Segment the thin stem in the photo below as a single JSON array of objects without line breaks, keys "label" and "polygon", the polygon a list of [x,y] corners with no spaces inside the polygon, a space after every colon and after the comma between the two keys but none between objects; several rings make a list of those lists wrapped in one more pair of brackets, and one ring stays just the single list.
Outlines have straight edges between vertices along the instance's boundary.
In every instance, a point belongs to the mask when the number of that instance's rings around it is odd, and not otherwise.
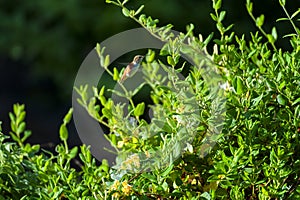
[{"label": "thin stem", "polygon": [[[135,108],[134,104],[131,98],[132,97],[127,97],[129,96],[129,92],[128,91],[124,86],[122,83],[121,84],[119,80],[118,82],[119,84],[125,93],[126,97],[129,101],[133,108]],[[104,67],[104,68],[111,77],[113,77],[114,76],[112,72],[106,67]]]},{"label": "thin stem", "polygon": [[[267,34],[266,33],[262,28],[261,26],[257,26],[256,24],[257,27],[266,38],[268,38]],[[256,22],[256,20],[252,13],[253,12],[248,12],[253,21]],[[274,43],[269,41],[269,42],[272,46],[274,50],[277,50],[276,45],[275,47]]]},{"label": "thin stem", "polygon": [[298,37],[300,33],[299,32],[297,29],[297,28],[294,23],[289,14],[283,5],[282,6],[282,7],[289,20],[293,27]]},{"label": "thin stem", "polygon": [[129,97],[129,93],[125,86],[119,81],[118,82],[120,86],[123,90],[125,93],[126,98],[128,99],[132,107],[135,108],[135,106],[131,98],[133,97]]},{"label": "thin stem", "polygon": [[[159,36],[152,32],[142,23],[136,18],[134,16],[130,15],[128,16],[135,21],[148,31],[151,35],[160,40],[163,41]],[[117,5],[118,4],[114,4],[120,7],[123,9],[124,8],[125,8],[120,2],[120,1],[117,2],[120,4]]]}]

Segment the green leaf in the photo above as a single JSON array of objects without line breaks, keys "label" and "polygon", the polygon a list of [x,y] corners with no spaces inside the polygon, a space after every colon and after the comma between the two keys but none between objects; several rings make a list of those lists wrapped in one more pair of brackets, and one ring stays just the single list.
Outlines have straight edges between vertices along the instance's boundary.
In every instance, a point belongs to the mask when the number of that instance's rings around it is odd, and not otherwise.
[{"label": "green leaf", "polygon": [[217,0],[217,2],[214,0],[213,3],[213,8],[216,10],[220,9],[222,4],[222,0]]},{"label": "green leaf", "polygon": [[292,104],[292,106],[293,106],[300,102],[300,97],[296,99]]},{"label": "green leaf", "polygon": [[132,93],[132,96],[134,96],[143,88],[146,83],[144,82],[141,84],[136,88],[135,89]]},{"label": "green leaf", "polygon": [[276,20],[276,22],[283,21],[288,21],[290,19],[286,18],[280,18]]},{"label": "green leaf", "polygon": [[99,96],[103,96],[105,91],[105,86],[102,86],[101,90],[100,91]]},{"label": "green leaf", "polygon": [[286,105],[287,101],[287,99],[284,95],[280,94],[276,96],[278,97],[276,98],[278,103],[281,105]]},{"label": "green leaf", "polygon": [[130,16],[130,12],[127,8],[123,7],[122,11],[123,15],[127,17]]},{"label": "green leaf", "polygon": [[221,11],[218,19],[219,22],[223,21],[224,18],[226,14],[226,11]]},{"label": "green leaf", "polygon": [[275,37],[274,39],[273,35],[269,34],[267,34],[268,41],[271,43],[274,43],[275,41]]},{"label": "green leaf", "polygon": [[296,119],[300,118],[300,105],[298,105],[295,109],[294,115]]},{"label": "green leaf", "polygon": [[258,51],[256,49],[252,50],[251,52],[249,52],[247,57],[248,59],[252,58],[252,56]]},{"label": "green leaf", "polygon": [[264,15],[263,14],[259,16],[256,20],[256,24],[259,28],[260,27],[264,24]]},{"label": "green leaf", "polygon": [[16,119],[14,114],[10,112],[9,113],[9,117],[11,121],[11,122],[15,122]]},{"label": "green leaf", "polygon": [[128,15],[132,16],[135,16],[136,15],[134,10],[130,10],[130,14]]},{"label": "green leaf", "polygon": [[216,15],[212,13],[210,13],[211,18],[215,21],[218,21]]},{"label": "green leaf", "polygon": [[[117,144],[117,138],[116,134],[110,134],[109,137],[110,135],[110,139],[108,140],[110,140],[112,144],[116,146]],[[105,136],[106,136],[106,135],[105,134]]]},{"label": "green leaf", "polygon": [[[225,27],[225,32],[231,29],[234,25],[235,24],[233,24],[229,25],[226,29]],[[232,38],[234,36],[234,32],[232,32],[229,38]]]},{"label": "green leaf", "polygon": [[26,141],[27,138],[32,134],[31,131],[27,131],[27,129],[24,133],[24,135],[21,140],[22,142]]},{"label": "green leaf", "polygon": [[68,131],[65,124],[62,124],[60,127],[59,133],[60,137],[60,138],[62,141],[66,141],[68,138]]},{"label": "green leaf", "polygon": [[[107,90],[110,91],[115,94],[121,97],[122,97],[126,98],[127,97],[126,94],[123,93],[117,90],[113,90],[109,89]],[[128,95],[132,95],[130,93],[130,91]]]},{"label": "green leaf", "polygon": [[144,112],[145,107],[145,103],[143,102],[139,104],[138,104],[135,109],[134,111],[134,115],[137,116],[139,116],[143,114]]},{"label": "green leaf", "polygon": [[288,37],[298,36],[296,35],[298,34],[292,33],[290,34],[284,35],[283,38]]},{"label": "green leaf", "polygon": [[214,33],[212,33],[204,40],[203,44],[206,46],[207,46],[209,42],[210,42],[213,37]]},{"label": "green leaf", "polygon": [[21,133],[25,130],[26,126],[25,122],[21,122],[21,123],[18,127],[16,132],[19,136],[20,134]]},{"label": "green leaf", "polygon": [[24,112],[21,112],[18,116],[16,120],[16,124],[18,124],[22,122],[25,118],[26,114],[26,112],[22,111]]},{"label": "green leaf", "polygon": [[117,69],[117,68],[114,67],[113,72],[113,80],[117,81],[119,78],[119,73]]},{"label": "green leaf", "polygon": [[218,39],[216,39],[212,40],[216,43],[215,44],[219,45],[223,45],[224,43],[224,42]]},{"label": "green leaf", "polygon": [[96,98],[94,97],[92,97],[89,102],[88,107],[89,114],[90,113],[94,113],[94,109],[96,101]]},{"label": "green leaf", "polygon": [[220,22],[219,21],[216,25],[218,30],[222,33],[224,33],[224,28],[222,23]]},{"label": "green leaf", "polygon": [[102,105],[105,105],[106,103],[106,98],[104,96],[100,96],[99,99]]},{"label": "green leaf", "polygon": [[254,3],[250,2],[250,0],[247,0],[246,7],[247,7],[247,11],[250,13],[252,13],[253,9],[253,4]]},{"label": "green leaf", "polygon": [[163,189],[163,191],[167,191],[169,187],[167,182],[165,180],[162,185],[161,185]]},{"label": "green leaf", "polygon": [[242,77],[236,77],[235,79],[234,77],[233,84],[234,88],[237,94],[242,94],[244,91],[245,87],[242,79],[240,78]]},{"label": "green leaf", "polygon": [[147,173],[142,173],[141,176],[149,180],[153,183],[157,183],[157,177],[151,174]]},{"label": "green leaf", "polygon": [[94,86],[92,87],[93,95],[96,97],[98,97],[98,88]]},{"label": "green leaf", "polygon": [[122,5],[124,5],[130,0],[124,0],[122,3]]},{"label": "green leaf", "polygon": [[68,112],[65,116],[63,120],[64,125],[65,124],[69,123],[72,117],[73,109],[74,108],[70,108]]},{"label": "green leaf", "polygon": [[169,55],[170,54],[170,50],[169,43],[167,43],[161,48],[160,53],[160,55],[165,56],[165,55]]},{"label": "green leaf", "polygon": [[278,37],[276,27],[273,27],[272,30],[272,35],[275,40],[277,40]]},{"label": "green leaf", "polygon": [[10,133],[10,134],[13,140],[17,142],[21,141],[20,140],[16,135],[11,132]]},{"label": "green leaf", "polygon": [[68,155],[69,157],[69,158],[73,159],[77,154],[78,150],[78,147],[76,146],[72,148]]},{"label": "green leaf", "polygon": [[186,36],[187,34],[187,36],[191,34],[194,29],[194,24],[190,23],[192,24],[187,25],[187,29],[186,27],[187,31]]},{"label": "green leaf", "polygon": [[300,13],[300,8],[298,8],[298,10],[292,14],[291,19],[292,19],[297,15]]},{"label": "green leaf", "polygon": [[286,2],[286,0],[279,0],[279,4],[283,7],[285,6]]},{"label": "green leaf", "polygon": [[100,45],[101,44],[97,43],[95,48],[98,55],[99,57],[101,54],[101,50]]},{"label": "green leaf", "polygon": [[104,68],[107,68],[109,66],[110,62],[110,56],[108,55],[106,55],[105,58],[103,65]]},{"label": "green leaf", "polygon": [[145,24],[146,22],[146,15],[145,14],[141,14],[139,17],[139,21],[143,23],[141,24]]},{"label": "green leaf", "polygon": [[167,60],[168,64],[172,65],[170,66],[175,66],[176,64],[175,65],[175,61],[171,56],[167,56]]},{"label": "green leaf", "polygon": [[153,62],[153,61],[155,57],[155,52],[150,50],[149,50],[146,57],[146,61],[149,63]]},{"label": "green leaf", "polygon": [[103,115],[107,118],[110,119],[112,116],[112,114],[110,110],[106,108],[103,108],[102,111]]},{"label": "green leaf", "polygon": [[209,193],[207,192],[205,192],[201,194],[200,197],[206,200],[211,200],[211,197]]},{"label": "green leaf", "polygon": [[98,168],[100,169],[107,173],[108,173],[109,169],[109,165],[107,160],[106,159],[102,159],[101,166]]},{"label": "green leaf", "polygon": [[136,10],[135,15],[139,14],[143,9],[144,7],[144,5],[141,5],[137,11]]},{"label": "green leaf", "polygon": [[18,110],[20,110],[19,107],[20,109],[19,104],[14,104],[13,107],[13,111],[16,116],[18,116],[20,111]]}]

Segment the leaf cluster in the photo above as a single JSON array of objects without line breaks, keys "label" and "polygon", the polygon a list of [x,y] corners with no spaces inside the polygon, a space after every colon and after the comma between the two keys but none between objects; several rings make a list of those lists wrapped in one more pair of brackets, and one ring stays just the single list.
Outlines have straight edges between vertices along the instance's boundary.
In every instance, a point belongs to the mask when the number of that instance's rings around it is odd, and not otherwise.
[{"label": "leaf cluster", "polygon": [[[56,154],[41,149],[39,145],[32,145],[24,143],[30,132],[25,130],[25,105],[15,104],[13,107],[13,111],[10,115],[11,121],[11,128],[10,137],[0,132],[0,199],[90,199],[104,199],[105,194],[103,186],[103,178],[107,176],[108,170],[108,163],[104,160],[101,166],[97,166],[95,161],[90,154],[89,148],[84,145],[80,147],[80,154],[77,146],[69,149],[66,141],[68,137],[68,132],[66,126],[71,119],[72,113],[72,108],[68,113],[63,120],[60,130],[60,137],[63,143],[55,146]],[[71,165],[71,160],[75,161],[78,154],[80,159],[76,161],[80,165],[81,171],[76,171]],[[12,141],[8,140],[11,136]]]}]

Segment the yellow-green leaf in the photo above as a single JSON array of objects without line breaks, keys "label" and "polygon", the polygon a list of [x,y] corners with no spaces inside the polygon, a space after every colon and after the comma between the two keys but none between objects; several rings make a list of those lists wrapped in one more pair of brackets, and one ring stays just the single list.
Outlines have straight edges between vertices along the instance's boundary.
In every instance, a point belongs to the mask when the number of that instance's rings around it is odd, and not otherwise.
[{"label": "yellow-green leaf", "polygon": [[263,14],[259,16],[256,20],[256,24],[259,28],[260,27],[264,24],[264,15]]},{"label": "yellow-green leaf", "polygon": [[105,67],[105,68],[109,66],[110,62],[110,57],[111,56],[107,55],[106,54],[104,62],[103,67]]},{"label": "yellow-green leaf", "polygon": [[284,95],[280,94],[278,95],[277,96],[277,102],[281,105],[286,105],[287,101],[287,99]]},{"label": "yellow-green leaf", "polygon": [[65,124],[62,124],[60,127],[59,133],[60,137],[60,138],[62,141],[66,141],[68,138],[68,131]]},{"label": "yellow-green leaf", "polygon": [[167,59],[168,64],[172,65],[170,66],[175,66],[175,62],[173,58],[170,56],[168,56]]},{"label": "yellow-green leaf", "polygon": [[145,107],[145,103],[143,102],[139,104],[138,104],[135,109],[134,111],[134,115],[137,116],[139,116],[143,114],[144,112]]},{"label": "yellow-green leaf", "polygon": [[113,70],[114,74],[113,72],[113,80],[117,81],[119,78],[119,73],[117,69],[115,67]]},{"label": "yellow-green leaf", "polygon": [[130,12],[127,8],[123,7],[122,11],[123,15],[127,17],[130,16]]},{"label": "yellow-green leaf", "polygon": [[240,78],[242,77],[237,77],[233,79],[233,85],[235,90],[237,94],[242,94],[244,91],[245,87],[242,79]]},{"label": "yellow-green leaf", "polygon": [[137,11],[136,10],[135,15],[139,14],[143,9],[144,7],[144,5],[141,5]]},{"label": "yellow-green leaf", "polygon": [[65,116],[63,120],[64,124],[66,124],[70,122],[72,116],[73,110],[73,108],[70,108],[68,112]]}]

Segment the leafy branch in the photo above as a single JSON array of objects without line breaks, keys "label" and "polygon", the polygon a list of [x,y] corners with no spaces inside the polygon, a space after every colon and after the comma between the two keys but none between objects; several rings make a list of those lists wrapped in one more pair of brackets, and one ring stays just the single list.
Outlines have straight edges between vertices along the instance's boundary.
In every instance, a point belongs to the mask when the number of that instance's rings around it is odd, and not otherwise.
[{"label": "leafy branch", "polygon": [[246,1],[246,6],[248,13],[252,19],[255,23],[255,24],[260,31],[268,40],[268,41],[276,52],[277,50],[277,49],[275,45],[275,41],[277,40],[277,32],[275,27],[272,28],[272,34],[268,34],[264,31],[262,27],[264,23],[265,18],[263,14],[262,13],[259,17],[255,18],[252,11],[253,11],[253,3],[249,0]]},{"label": "leafy branch", "polygon": [[286,1],[287,0],[279,0],[279,3],[280,5],[284,11],[287,17],[288,18],[281,18],[276,21],[283,21],[287,20],[291,23],[294,30],[295,30],[296,34],[289,34],[284,37],[297,35],[298,38],[300,34],[300,32],[299,28],[297,28],[293,20],[293,18],[297,16],[300,12],[300,8],[298,8],[298,10],[294,12],[290,17],[290,15],[286,9],[285,7]]}]

